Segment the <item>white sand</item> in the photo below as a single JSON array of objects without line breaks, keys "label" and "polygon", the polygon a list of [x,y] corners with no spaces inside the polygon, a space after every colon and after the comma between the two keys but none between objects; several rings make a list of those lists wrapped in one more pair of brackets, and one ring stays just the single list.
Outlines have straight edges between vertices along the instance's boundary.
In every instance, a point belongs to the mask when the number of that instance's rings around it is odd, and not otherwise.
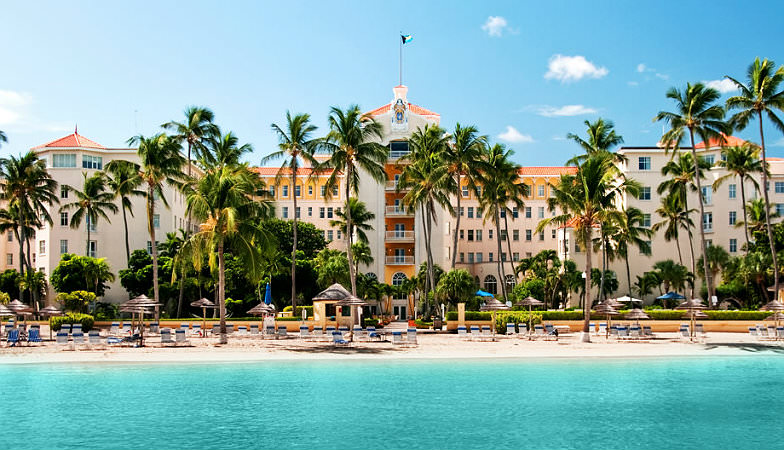
[{"label": "white sand", "polygon": [[501,337],[496,342],[478,342],[461,340],[457,335],[419,334],[417,347],[399,347],[387,342],[381,343],[356,342],[350,348],[335,348],[327,342],[308,342],[293,338],[278,340],[266,340],[248,337],[230,337],[228,345],[218,346],[216,338],[189,338],[189,347],[160,347],[160,337],[151,337],[144,348],[124,348],[112,347],[92,348],[85,346],[73,351],[70,346],[56,346],[53,342],[12,348],[4,346],[0,349],[0,364],[68,363],[72,362],[147,363],[188,363],[243,362],[278,360],[351,360],[374,359],[422,359],[531,358],[620,358],[766,355],[784,352],[784,344],[780,342],[760,342],[747,335],[738,333],[711,333],[702,343],[691,343],[678,340],[674,333],[659,333],[658,339],[648,342],[619,342],[601,337],[592,337],[593,343],[579,343],[579,334],[563,337],[556,341],[534,341]]}]

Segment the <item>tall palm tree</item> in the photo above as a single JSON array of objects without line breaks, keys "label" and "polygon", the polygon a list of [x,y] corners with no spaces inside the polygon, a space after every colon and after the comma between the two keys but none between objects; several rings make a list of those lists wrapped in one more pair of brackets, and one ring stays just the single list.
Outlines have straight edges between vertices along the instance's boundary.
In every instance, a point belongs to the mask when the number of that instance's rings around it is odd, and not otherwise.
[{"label": "tall palm tree", "polygon": [[628,293],[631,297],[631,278],[629,262],[629,252],[632,247],[637,248],[642,255],[651,255],[651,246],[649,240],[653,234],[652,229],[644,225],[644,215],[640,209],[631,207],[621,212],[616,223],[616,228],[612,238],[617,243],[617,251],[620,256],[624,258],[626,266]]},{"label": "tall palm tree", "polygon": [[[437,220],[437,207],[443,208],[451,213],[452,209],[449,194],[454,191],[454,185],[455,181],[444,163],[444,156],[449,143],[444,130],[437,126],[424,125],[426,127],[417,129],[409,139],[410,153],[401,159],[407,162],[399,178],[397,187],[398,191],[408,189],[402,200],[402,204],[410,211],[415,212],[418,208],[422,218],[426,254],[427,282],[425,292],[434,291],[437,285],[435,263],[432,251],[433,226]],[[440,311],[436,311],[436,315],[440,315]]]},{"label": "tall palm tree", "polygon": [[718,245],[712,245],[708,247],[706,255],[700,258],[698,262],[698,267],[702,272],[705,268],[705,262],[707,259],[707,269],[711,274],[710,282],[715,284],[715,280],[718,275],[727,265],[730,259],[730,255],[724,248]]},{"label": "tall palm tree", "polygon": [[181,228],[176,232],[170,232],[166,233],[166,241],[161,246],[163,255],[172,258],[173,262],[172,276],[173,282],[179,271],[179,290],[176,317],[181,317],[182,308],[184,300],[184,283],[187,267],[186,260],[181,253],[181,249],[190,237],[190,232]]},{"label": "tall palm tree", "polygon": [[122,210],[126,253],[126,264],[130,259],[130,253],[129,236],[127,214],[134,216],[131,197],[144,197],[144,191],[138,189],[141,183],[141,179],[131,165],[127,164],[117,164],[112,161],[106,165],[105,170],[107,177],[107,185],[110,191],[114,193],[115,199],[119,198]]},{"label": "tall palm tree", "polygon": [[[355,233],[359,242],[368,243],[368,238],[366,232],[373,229],[371,223],[375,218],[375,214],[368,210],[365,203],[356,198],[352,198],[347,201],[344,209],[340,209],[334,213],[337,219],[329,221],[330,227],[336,227],[344,234],[349,235],[349,244],[353,246],[353,237]],[[347,222],[346,218],[349,214],[351,218],[351,231],[347,227]]]},{"label": "tall palm tree", "polygon": [[726,169],[729,173],[716,179],[713,184],[714,190],[718,188],[723,182],[731,178],[738,177],[740,181],[741,201],[744,216],[743,220],[747,247],[747,252],[750,240],[747,223],[746,211],[743,205],[746,205],[745,188],[745,182],[750,181],[756,190],[759,190],[759,186],[752,174],[762,172],[763,165],[759,157],[759,148],[749,142],[741,146],[734,146],[726,147],[722,152],[725,158],[717,162],[717,166]]},{"label": "tall palm tree", "polygon": [[[511,268],[511,274],[515,274],[515,263],[513,256],[511,245],[511,238],[509,235],[509,216],[513,214],[514,209],[521,211],[525,209],[524,198],[530,195],[529,185],[521,182],[520,177],[521,166],[509,160],[508,163],[500,168],[502,170],[495,174],[498,189],[496,191],[498,195],[497,200],[501,206],[502,216],[504,223],[504,235],[506,238],[508,254],[508,258]],[[510,149],[506,157],[509,158],[514,152]],[[516,284],[516,276],[514,280],[512,287]]]},{"label": "tall palm tree", "polygon": [[[676,291],[683,290],[687,284],[692,284],[694,274],[688,271],[686,267],[671,260],[657,261],[653,266],[653,268],[657,273],[659,278],[664,286],[664,291],[669,292],[671,288]],[[665,301],[665,307],[667,306]]]},{"label": "tall palm tree", "polygon": [[[585,292],[590,294],[591,286],[592,253],[591,249],[592,235],[594,228],[601,225],[602,221],[608,220],[618,211],[614,209],[614,203],[617,197],[627,193],[634,195],[638,192],[638,185],[626,179],[617,179],[612,171],[613,162],[608,158],[598,155],[589,157],[577,166],[577,173],[562,175],[558,183],[550,186],[552,195],[548,200],[549,211],[561,210],[561,214],[541,220],[537,226],[537,233],[550,224],[568,225],[574,228],[576,239],[585,250],[586,257],[585,266],[586,277],[585,282]],[[590,342],[589,324],[592,302],[590,295],[586,295],[584,309],[584,324],[582,338],[583,342]]]},{"label": "tall palm tree", "polygon": [[759,232],[766,231],[769,219],[778,218],[779,214],[766,207],[763,197],[758,199],[747,201],[744,211],[745,220],[740,222],[736,223],[736,227],[745,226],[751,231],[752,235]]},{"label": "tall palm tree", "polygon": [[673,193],[661,198],[661,205],[655,211],[663,220],[653,225],[652,230],[655,233],[664,228],[664,237],[667,242],[674,240],[677,248],[679,259],[679,263],[683,266],[683,259],[679,239],[679,230],[684,229],[689,237],[691,234],[691,229],[695,226],[690,216],[697,209],[686,209],[683,204],[682,196],[676,193]]},{"label": "tall palm tree", "polygon": [[[762,174],[764,200],[768,211],[770,206],[767,184],[767,169],[766,148],[763,129],[763,114],[765,114],[778,130],[784,132],[784,122],[776,114],[776,110],[784,112],[784,90],[779,90],[784,80],[784,65],[776,69],[773,61],[767,59],[761,60],[757,57],[747,70],[747,85],[731,77],[727,76],[740,90],[740,95],[728,98],[726,104],[728,110],[740,110],[731,117],[730,121],[735,128],[739,130],[745,129],[753,118],[758,119],[763,169]],[[779,297],[779,266],[771,224],[768,216],[766,220],[766,225],[774,269],[774,288],[776,293],[775,298]]]},{"label": "tall palm tree", "polygon": [[603,154],[609,157],[616,163],[620,163],[625,161],[625,157],[621,154],[612,152],[612,148],[622,144],[624,141],[622,136],[616,133],[613,121],[599,118],[592,123],[587,120],[583,121],[587,128],[586,133],[588,137],[586,140],[575,134],[571,133],[567,134],[567,138],[577,143],[586,152],[569,160],[569,164],[576,164],[586,160],[588,157],[599,154]]},{"label": "tall palm tree", "polygon": [[92,228],[96,226],[100,217],[111,223],[107,212],[115,214],[119,208],[114,202],[115,194],[107,189],[107,182],[105,176],[102,172],[98,172],[88,178],[86,171],[83,175],[83,187],[81,191],[69,185],[62,186],[66,190],[75,195],[76,201],[61,205],[60,212],[74,210],[70,220],[70,227],[77,230],[85,219],[86,223],[87,235],[85,254],[89,256],[90,250],[90,239]]},{"label": "tall palm tree", "polygon": [[[59,202],[56,192],[58,184],[51,176],[46,168],[46,162],[31,151],[23,155],[0,159],[0,199],[6,202],[6,209],[9,213],[8,216],[17,220],[18,239],[19,245],[20,273],[25,273],[25,266],[32,271],[30,241],[31,231],[46,224],[51,226],[53,222],[49,211],[51,206]],[[25,258],[25,243],[27,247],[27,258]]]},{"label": "tall palm tree", "polygon": [[[129,138],[128,145],[138,145],[137,153],[140,160],[139,164],[131,163],[134,170],[142,181],[145,191],[147,219],[147,224],[152,250],[153,274],[153,289],[155,302],[160,303],[158,272],[158,252],[154,220],[157,201],[161,201],[165,207],[169,206],[164,194],[164,186],[168,184],[172,186],[180,185],[184,176],[182,168],[186,161],[180,153],[180,145],[176,140],[164,134],[158,134],[148,138],[141,135]],[[157,320],[160,312],[156,308],[155,319]]]},{"label": "tall palm tree", "polygon": [[[163,128],[171,132],[173,138],[179,142],[187,143],[187,176],[192,178],[192,151],[195,150],[197,159],[204,149],[203,140],[210,135],[216,133],[216,128],[213,123],[214,115],[210,109],[205,107],[189,106],[184,112],[185,119],[183,122],[171,121],[162,125]],[[188,231],[191,231],[191,217],[188,215],[187,224]]]},{"label": "tall palm tree", "polygon": [[458,248],[458,238],[460,227],[461,215],[460,215],[463,179],[465,179],[469,189],[476,191],[476,183],[479,176],[479,171],[476,162],[481,159],[483,150],[487,142],[487,136],[478,136],[478,129],[472,125],[463,127],[458,121],[451,137],[451,142],[445,152],[445,160],[448,165],[448,171],[455,179],[456,190],[453,194],[456,200],[455,216],[456,220],[453,238],[453,243],[451,259],[451,268],[454,269],[456,261]]},{"label": "tall palm tree", "polygon": [[[660,111],[654,121],[663,121],[672,127],[661,137],[667,151],[679,147],[688,133],[695,173],[699,172],[698,164],[699,160],[696,150],[695,134],[701,137],[707,149],[711,142],[718,142],[722,144],[726,141],[723,133],[729,133],[730,129],[723,120],[725,113],[723,107],[714,103],[720,98],[720,94],[716,89],[708,88],[701,83],[688,83],[684,91],[680,91],[674,87],[667,91],[666,97],[673,100],[676,105],[676,112]],[[701,245],[701,254],[706,254],[706,244],[703,222],[705,215],[700,176],[695,176],[695,182],[698,194],[700,217],[699,226]],[[714,293],[709,282],[708,293],[709,299],[713,297]],[[705,279],[708,280],[709,272],[704,270]]]},{"label": "tall palm tree", "polygon": [[[286,115],[286,124],[282,127],[274,123],[270,126],[279,139],[278,150],[262,159],[262,165],[271,159],[284,158],[277,173],[275,183],[279,186],[279,180],[288,175],[293,205],[292,213],[293,219],[293,244],[291,258],[291,276],[292,280],[291,293],[292,310],[296,311],[296,267],[297,237],[297,178],[300,174],[300,169],[303,163],[312,166],[317,165],[314,154],[318,140],[313,138],[312,134],[318,128],[310,123],[310,114],[298,114],[294,116],[287,110]],[[301,189],[304,189],[304,182]]]},{"label": "tall palm tree", "polygon": [[354,257],[355,268],[355,272],[358,273],[359,267],[361,265],[368,266],[374,262],[371,249],[368,244],[364,241],[359,241],[351,245]]},{"label": "tall palm tree", "polygon": [[[375,141],[383,138],[383,126],[375,120],[372,116],[362,113],[357,105],[353,105],[344,110],[332,106],[328,120],[330,131],[321,145],[331,154],[329,159],[320,166],[332,171],[326,183],[326,191],[328,198],[332,193],[332,189],[339,187],[339,174],[343,175],[346,200],[350,199],[352,193],[357,195],[359,188],[359,170],[363,170],[374,180],[379,183],[386,182],[386,174],[384,167],[388,157],[388,148]],[[356,296],[356,274],[354,270],[352,249],[348,243],[349,236],[346,236],[347,248],[352,294]],[[346,218],[347,228],[351,230],[351,217],[349,209]]]}]

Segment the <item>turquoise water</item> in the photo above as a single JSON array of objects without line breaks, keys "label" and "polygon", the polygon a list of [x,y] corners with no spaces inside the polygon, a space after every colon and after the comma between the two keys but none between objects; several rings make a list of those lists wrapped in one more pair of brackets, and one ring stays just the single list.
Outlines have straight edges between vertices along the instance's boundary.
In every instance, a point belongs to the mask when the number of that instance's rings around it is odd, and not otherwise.
[{"label": "turquoise water", "polygon": [[420,449],[680,449],[784,449],[780,428],[784,411],[781,395],[784,356],[756,355],[752,357],[574,361],[564,360],[270,362],[247,364],[185,365],[25,365],[0,367],[4,412],[0,427],[0,448],[29,449]]}]

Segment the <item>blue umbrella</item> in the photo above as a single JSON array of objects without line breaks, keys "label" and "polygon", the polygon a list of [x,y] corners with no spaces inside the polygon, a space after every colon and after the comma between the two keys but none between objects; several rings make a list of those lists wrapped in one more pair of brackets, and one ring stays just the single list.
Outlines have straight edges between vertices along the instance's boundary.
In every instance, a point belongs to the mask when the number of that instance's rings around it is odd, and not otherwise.
[{"label": "blue umbrella", "polygon": [[480,289],[476,293],[477,296],[488,297],[495,297],[491,293],[484,291]]},{"label": "blue umbrella", "polygon": [[681,299],[685,299],[685,297],[675,292],[671,291],[661,296],[657,297],[657,299],[664,300]]},{"label": "blue umbrella", "polygon": [[270,284],[268,282],[266,285],[265,291],[265,295],[264,300],[265,304],[269,305],[272,303],[271,288]]}]

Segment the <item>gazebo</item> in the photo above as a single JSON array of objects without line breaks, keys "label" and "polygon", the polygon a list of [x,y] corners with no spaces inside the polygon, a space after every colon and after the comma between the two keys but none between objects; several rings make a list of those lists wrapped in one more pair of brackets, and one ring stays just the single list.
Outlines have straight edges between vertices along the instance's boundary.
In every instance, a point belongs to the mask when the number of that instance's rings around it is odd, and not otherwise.
[{"label": "gazebo", "polygon": [[[322,326],[326,326],[327,316],[327,306],[332,305],[336,307],[335,319],[338,326],[346,326],[350,328],[357,322],[359,314],[356,314],[356,310],[355,306],[363,306],[367,304],[364,301],[348,292],[341,284],[335,283],[313,297],[313,304],[314,320],[321,323]],[[340,308],[339,313],[337,308]]]}]

